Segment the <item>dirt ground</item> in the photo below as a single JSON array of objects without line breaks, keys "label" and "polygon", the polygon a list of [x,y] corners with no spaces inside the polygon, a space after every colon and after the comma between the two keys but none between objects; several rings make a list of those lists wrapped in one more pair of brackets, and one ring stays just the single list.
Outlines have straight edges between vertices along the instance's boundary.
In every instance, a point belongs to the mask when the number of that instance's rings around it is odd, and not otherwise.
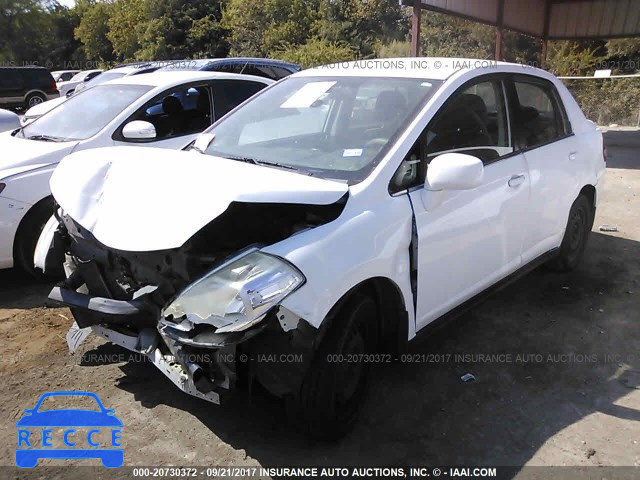
[{"label": "dirt ground", "polygon": [[[221,407],[184,395],[150,364],[128,358],[128,353],[92,337],[75,356],[69,356],[64,338],[72,319],[69,311],[45,300],[51,286],[21,281],[13,272],[0,272],[0,408],[1,426],[0,465],[12,465],[17,436],[15,424],[26,408],[32,408],[42,392],[57,390],[82,390],[95,392],[124,423],[125,465],[396,465],[434,465],[457,464],[500,465],[640,466],[640,132],[620,131],[606,133],[609,159],[605,190],[583,265],[572,274],[557,274],[539,268],[434,335],[412,344],[410,352],[434,355],[429,362],[384,365],[375,370],[368,401],[353,432],[337,444],[316,443],[297,435],[286,424],[282,404],[262,394],[250,401],[241,397]],[[600,232],[600,225],[617,226],[618,232]],[[459,378],[469,371],[477,380],[465,383]],[[42,461],[42,465],[65,465],[65,461]],[[12,469],[11,476],[28,474]]]}]

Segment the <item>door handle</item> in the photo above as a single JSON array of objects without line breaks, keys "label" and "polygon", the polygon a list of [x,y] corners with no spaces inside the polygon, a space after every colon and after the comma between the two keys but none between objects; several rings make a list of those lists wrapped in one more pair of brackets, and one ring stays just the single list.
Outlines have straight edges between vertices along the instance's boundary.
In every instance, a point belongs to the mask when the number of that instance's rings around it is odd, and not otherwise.
[{"label": "door handle", "polygon": [[570,161],[575,161],[577,157],[577,152],[570,152],[568,157]]},{"label": "door handle", "polygon": [[514,175],[509,179],[508,183],[509,187],[515,188],[516,187],[522,184],[525,180],[525,176],[523,175]]}]

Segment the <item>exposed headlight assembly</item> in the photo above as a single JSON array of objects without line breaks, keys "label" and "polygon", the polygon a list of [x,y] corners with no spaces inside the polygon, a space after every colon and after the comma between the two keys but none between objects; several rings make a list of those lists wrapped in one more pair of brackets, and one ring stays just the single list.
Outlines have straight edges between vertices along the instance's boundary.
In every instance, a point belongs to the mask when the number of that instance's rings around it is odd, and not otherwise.
[{"label": "exposed headlight assembly", "polygon": [[277,304],[303,284],[305,279],[302,273],[287,262],[277,257],[256,250],[222,265],[192,284],[176,297],[171,304],[166,307],[162,313],[165,318],[171,316],[175,322],[184,317],[192,324],[204,323],[210,324],[217,328],[216,333],[235,332],[244,330],[262,320],[269,309]]}]

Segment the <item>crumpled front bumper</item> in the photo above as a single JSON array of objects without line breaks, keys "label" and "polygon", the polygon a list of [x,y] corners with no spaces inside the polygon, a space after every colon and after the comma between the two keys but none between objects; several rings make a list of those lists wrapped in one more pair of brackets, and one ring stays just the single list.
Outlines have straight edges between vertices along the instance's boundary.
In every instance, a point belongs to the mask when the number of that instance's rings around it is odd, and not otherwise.
[{"label": "crumpled front bumper", "polygon": [[216,391],[201,392],[196,385],[198,378],[193,375],[199,370],[194,366],[191,372],[186,371],[174,356],[163,354],[157,346],[158,339],[156,332],[145,330],[141,331],[138,335],[122,333],[100,325],[90,327],[94,333],[113,343],[121,346],[133,352],[144,355],[170,380],[180,389],[188,394],[216,404],[221,404],[221,394]]},{"label": "crumpled front bumper", "polygon": [[[194,348],[185,332],[182,339],[170,326],[170,322],[158,321],[156,329],[146,326],[132,329],[131,324],[144,325],[139,320],[147,319],[151,316],[158,320],[160,314],[142,300],[123,301],[80,293],[61,286],[53,287],[49,295],[50,299],[60,302],[71,308],[76,319],[67,336],[70,351],[74,351],[90,331],[130,351],[143,355],[179,388],[186,393],[220,405],[222,396],[233,389],[236,380],[235,367],[236,345],[247,340],[266,327],[266,323],[256,328],[240,333],[219,334],[215,340],[207,344],[197,344],[198,350]],[[78,326],[78,318],[82,319]]]},{"label": "crumpled front bumper", "polygon": [[[235,390],[238,379],[238,367],[243,364],[251,377],[256,379],[275,395],[282,396],[296,391],[309,364],[319,331],[281,306],[275,307],[263,321],[244,331],[219,334],[199,330],[189,331],[182,330],[174,323],[162,318],[158,310],[145,301],[144,297],[126,301],[94,296],[59,286],[53,288],[49,297],[70,307],[76,319],[66,337],[72,354],[88,334],[92,332],[128,350],[144,356],[152,363],[183,392],[213,403],[220,404],[228,394]],[[260,358],[277,358],[283,355],[297,355],[300,361],[292,362],[264,362]]]}]

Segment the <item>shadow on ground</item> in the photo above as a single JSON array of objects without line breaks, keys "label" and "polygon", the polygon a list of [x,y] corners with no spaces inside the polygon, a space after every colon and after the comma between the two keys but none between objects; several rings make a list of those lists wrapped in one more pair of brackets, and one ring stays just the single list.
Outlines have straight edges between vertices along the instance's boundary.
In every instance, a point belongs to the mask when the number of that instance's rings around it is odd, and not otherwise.
[{"label": "shadow on ground", "polygon": [[7,309],[28,309],[41,307],[60,306],[53,302],[47,299],[48,295],[53,285],[53,282],[37,281],[13,269],[7,270],[0,270],[0,308]]},{"label": "shadow on ground", "polygon": [[612,130],[603,133],[604,139],[607,146],[607,167],[611,168],[630,169],[640,169],[640,157],[638,154],[640,147],[640,130]]},{"label": "shadow on ground", "polygon": [[[295,433],[287,426],[283,408],[277,400],[261,394],[252,403],[241,397],[219,408],[183,394],[149,364],[132,362],[121,367],[125,375],[117,386],[133,394],[137,402],[150,409],[164,404],[190,413],[233,449],[241,449],[263,465],[429,465],[458,464],[519,466],[525,464],[550,437],[596,411],[636,422],[640,421],[640,410],[616,405],[616,401],[640,387],[640,364],[637,347],[640,339],[636,316],[628,313],[640,311],[640,287],[637,273],[640,269],[640,242],[593,233],[583,266],[571,274],[556,274],[540,268],[490,298],[487,302],[430,336],[412,343],[410,353],[432,355],[428,362],[388,364],[375,368],[369,396],[355,430],[341,441],[333,444],[313,442]],[[474,373],[477,381],[465,383],[459,378],[466,372]],[[494,356],[494,360],[481,360],[480,355]]]}]

